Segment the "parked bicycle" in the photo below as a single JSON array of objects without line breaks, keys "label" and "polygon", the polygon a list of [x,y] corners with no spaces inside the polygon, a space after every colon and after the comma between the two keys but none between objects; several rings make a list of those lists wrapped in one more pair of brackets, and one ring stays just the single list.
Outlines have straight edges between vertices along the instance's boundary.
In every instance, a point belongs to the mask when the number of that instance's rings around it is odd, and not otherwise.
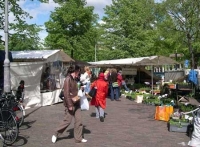
[{"label": "parked bicycle", "polygon": [[0,132],[1,136],[0,134],[2,141],[3,139],[3,144],[10,145],[12,145],[16,140],[17,139],[19,130],[18,129],[18,125],[16,120],[16,116],[14,112],[13,114],[13,111],[6,107],[3,107],[4,103],[5,105],[6,99],[4,98],[0,98]]},{"label": "parked bicycle", "polygon": [[13,111],[14,112],[16,116],[16,120],[18,124],[19,128],[23,123],[24,121],[25,111],[20,100],[19,102],[16,97],[16,96],[11,93],[4,93],[2,96],[3,99],[4,97],[5,101],[2,106],[4,109],[4,107],[9,109]]}]

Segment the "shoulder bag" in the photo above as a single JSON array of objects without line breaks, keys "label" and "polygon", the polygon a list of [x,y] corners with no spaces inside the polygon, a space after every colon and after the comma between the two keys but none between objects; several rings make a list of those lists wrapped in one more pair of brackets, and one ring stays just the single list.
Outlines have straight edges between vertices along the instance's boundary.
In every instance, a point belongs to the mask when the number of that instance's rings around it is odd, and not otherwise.
[{"label": "shoulder bag", "polygon": [[96,82],[94,86],[89,92],[88,95],[90,98],[94,98],[96,95],[97,91]]}]

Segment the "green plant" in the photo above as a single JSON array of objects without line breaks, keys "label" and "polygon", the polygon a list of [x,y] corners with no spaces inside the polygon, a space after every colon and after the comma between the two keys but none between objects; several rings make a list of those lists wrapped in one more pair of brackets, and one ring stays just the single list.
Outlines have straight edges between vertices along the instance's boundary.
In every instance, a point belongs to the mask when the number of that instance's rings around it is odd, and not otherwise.
[{"label": "green plant", "polygon": [[169,124],[174,125],[181,128],[182,127],[182,123],[189,123],[189,120],[185,119],[170,119],[169,122]]},{"label": "green plant", "polygon": [[139,89],[146,86],[143,84],[137,83],[135,84],[134,85],[135,90],[136,89]]},{"label": "green plant", "polygon": [[195,105],[189,104],[187,105],[181,104],[180,103],[179,108],[182,112],[188,112],[193,110],[197,108],[197,106]]},{"label": "green plant", "polygon": [[150,91],[151,90],[150,87],[143,87],[139,88],[139,91]]},{"label": "green plant", "polygon": [[143,93],[141,92],[136,92],[135,95],[143,95]]}]

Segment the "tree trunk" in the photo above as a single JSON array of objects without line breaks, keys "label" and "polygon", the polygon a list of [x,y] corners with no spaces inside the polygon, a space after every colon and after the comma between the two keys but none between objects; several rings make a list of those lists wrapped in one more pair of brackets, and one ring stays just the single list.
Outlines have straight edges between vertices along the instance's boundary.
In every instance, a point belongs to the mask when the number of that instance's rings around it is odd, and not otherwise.
[{"label": "tree trunk", "polygon": [[73,49],[71,49],[71,58],[73,58]]},{"label": "tree trunk", "polygon": [[194,69],[194,54],[192,46],[191,39],[192,38],[188,32],[187,36],[188,42],[189,51],[191,55],[191,69]]}]

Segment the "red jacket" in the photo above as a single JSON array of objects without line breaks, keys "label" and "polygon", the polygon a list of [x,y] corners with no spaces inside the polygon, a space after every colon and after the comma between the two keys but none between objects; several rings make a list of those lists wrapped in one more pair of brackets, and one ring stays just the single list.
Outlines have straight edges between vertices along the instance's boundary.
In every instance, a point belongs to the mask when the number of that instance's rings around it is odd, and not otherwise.
[{"label": "red jacket", "polygon": [[123,81],[122,75],[118,73],[117,77],[117,81],[120,88],[122,85],[122,79]]},{"label": "red jacket", "polygon": [[92,83],[91,88],[92,89],[93,87],[97,87],[97,92],[95,98],[94,97],[91,101],[91,105],[98,106],[99,106],[104,109],[106,108],[106,100],[108,92],[108,83],[104,80],[104,75],[100,75],[103,76],[103,77],[100,78]]}]

